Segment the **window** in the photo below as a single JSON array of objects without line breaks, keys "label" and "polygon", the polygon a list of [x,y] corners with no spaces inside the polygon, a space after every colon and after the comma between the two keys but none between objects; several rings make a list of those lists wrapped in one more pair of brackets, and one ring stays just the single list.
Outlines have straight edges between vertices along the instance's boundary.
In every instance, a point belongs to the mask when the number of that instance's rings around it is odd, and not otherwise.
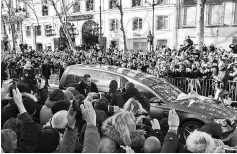
[{"label": "window", "polygon": [[43,0],[42,3],[42,16],[48,16],[48,7],[47,0]]},{"label": "window", "polygon": [[163,46],[167,46],[167,40],[165,39],[160,39],[162,40],[157,40],[157,47],[159,48]]},{"label": "window", "polygon": [[80,1],[75,1],[73,7],[73,13],[80,12]]},{"label": "window", "polygon": [[136,30],[141,30],[142,28],[142,22],[143,22],[141,18],[135,18],[133,21],[133,28],[131,29]]},{"label": "window", "polygon": [[110,22],[110,31],[114,31],[118,30],[118,20],[116,19],[111,19]]},{"label": "window", "polygon": [[110,0],[109,3],[109,9],[115,9],[116,7],[117,0]]},{"label": "window", "polygon": [[26,26],[26,35],[27,37],[31,36],[31,27],[30,26]]},{"label": "window", "polygon": [[51,36],[52,30],[52,26],[50,25],[44,25],[45,32],[45,36]]},{"label": "window", "polygon": [[221,8],[222,10],[221,5],[216,5],[217,4],[213,5],[210,5],[209,7],[209,11],[208,24],[211,25],[217,25],[221,24],[221,10],[220,12]]},{"label": "window", "polygon": [[168,16],[158,16],[157,23],[157,29],[159,30],[164,29],[168,29]]},{"label": "window", "polygon": [[37,36],[41,36],[41,26],[40,25],[38,26],[34,26],[34,31],[36,35]]},{"label": "window", "polygon": [[195,26],[196,20],[196,6],[191,6],[187,7],[184,7],[184,16],[183,25],[190,26]]},{"label": "window", "polygon": [[141,0],[132,0],[132,7],[136,7],[141,6]]},{"label": "window", "polygon": [[234,24],[237,24],[237,3],[235,3],[234,18]]},{"label": "window", "polygon": [[87,0],[86,3],[86,9],[87,11],[91,11],[94,10],[94,5],[93,0]]}]

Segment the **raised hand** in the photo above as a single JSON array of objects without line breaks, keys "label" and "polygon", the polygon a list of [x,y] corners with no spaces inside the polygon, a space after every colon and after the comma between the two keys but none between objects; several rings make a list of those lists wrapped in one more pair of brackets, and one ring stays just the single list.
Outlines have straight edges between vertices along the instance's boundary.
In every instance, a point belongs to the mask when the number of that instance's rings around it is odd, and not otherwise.
[{"label": "raised hand", "polygon": [[174,109],[169,111],[168,122],[170,128],[176,128],[176,130],[179,126],[180,122],[179,117]]},{"label": "raised hand", "polygon": [[122,147],[126,152],[127,153],[135,153],[133,149],[132,148],[128,146],[124,147],[125,146],[119,146]]},{"label": "raised hand", "polygon": [[12,90],[13,94],[13,98],[14,102],[18,108],[18,109],[20,113],[21,114],[25,112],[26,112],[26,110],[23,104],[22,95],[17,87],[16,89],[14,89]]},{"label": "raised hand", "polygon": [[68,111],[67,117],[68,121],[68,126],[73,129],[75,128],[76,120],[76,118],[77,112],[73,110],[72,105],[71,105]]},{"label": "raised hand", "polygon": [[158,129],[156,130],[160,130],[160,125],[158,120],[157,119],[153,119],[152,121],[151,119],[152,128],[153,130]]},{"label": "raised hand", "polygon": [[87,122],[87,125],[91,125],[96,126],[96,114],[91,102],[85,100],[84,102],[84,106],[82,103],[80,106],[84,120]]},{"label": "raised hand", "polygon": [[7,96],[7,95],[9,91],[10,86],[14,83],[11,83],[14,81],[11,79],[9,80],[7,80],[7,81],[3,83],[3,86],[1,90],[1,99],[10,99],[12,98]]}]

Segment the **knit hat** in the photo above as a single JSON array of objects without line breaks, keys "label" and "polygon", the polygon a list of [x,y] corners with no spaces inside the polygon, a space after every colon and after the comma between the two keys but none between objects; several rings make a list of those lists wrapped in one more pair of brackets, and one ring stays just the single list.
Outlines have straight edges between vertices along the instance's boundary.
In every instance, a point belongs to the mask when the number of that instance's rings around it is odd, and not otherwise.
[{"label": "knit hat", "polygon": [[72,89],[68,90],[69,91],[73,94],[74,97],[78,96],[80,93],[76,90],[70,90]]},{"label": "knit hat", "polygon": [[109,89],[113,90],[117,90],[118,88],[118,82],[116,80],[112,80],[109,85]]},{"label": "knit hat", "polygon": [[13,117],[9,119],[4,123],[4,124],[2,128],[3,129],[10,129],[15,131],[17,127],[16,123],[16,119],[17,118]]},{"label": "knit hat", "polygon": [[74,100],[74,96],[73,93],[67,90],[63,90],[64,94],[67,98],[69,100]]},{"label": "knit hat", "polygon": [[53,115],[59,111],[64,110],[68,111],[68,110],[70,106],[70,102],[63,100],[59,100],[61,101],[57,101],[52,107],[51,110]]},{"label": "knit hat", "polygon": [[211,135],[213,138],[218,139],[222,139],[222,129],[220,124],[214,122],[212,123],[208,123],[203,126],[199,131],[205,132]]},{"label": "knit hat", "polygon": [[69,87],[65,90],[72,91],[70,90],[75,90],[75,87]]},{"label": "knit hat", "polygon": [[65,96],[62,90],[58,89],[55,89],[51,95],[50,93],[49,100],[51,101],[55,101],[64,100],[65,98]]},{"label": "knit hat", "polygon": [[35,113],[36,111],[36,105],[35,101],[29,98],[24,98],[23,100],[23,104],[25,108],[29,115],[31,115]]},{"label": "knit hat", "polygon": [[135,88],[134,84],[132,82],[128,82],[125,84],[125,88],[126,90],[129,89]]},{"label": "knit hat", "polygon": [[68,121],[67,117],[68,111],[62,110],[60,111],[59,111],[53,115],[51,123],[52,127],[56,129],[62,129],[66,128]]},{"label": "knit hat", "polygon": [[57,130],[50,127],[47,127],[43,129],[40,132],[40,139],[39,152],[42,153],[50,153],[54,152],[57,148],[59,144],[60,138],[59,132]]}]

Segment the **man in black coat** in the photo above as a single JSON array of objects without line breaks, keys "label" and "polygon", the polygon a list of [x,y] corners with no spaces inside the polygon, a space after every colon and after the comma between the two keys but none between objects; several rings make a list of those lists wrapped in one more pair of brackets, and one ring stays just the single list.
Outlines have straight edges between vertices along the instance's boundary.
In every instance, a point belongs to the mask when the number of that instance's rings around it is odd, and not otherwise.
[{"label": "man in black coat", "polygon": [[59,80],[60,80],[67,66],[66,62],[65,64],[64,62],[62,66],[60,64],[59,71]]},{"label": "man in black coat", "polygon": [[76,84],[74,85],[76,90],[80,92],[80,94],[84,95],[85,97],[89,94],[87,93],[94,92],[98,93],[98,89],[96,84],[92,82],[91,81],[91,76],[89,74],[85,74],[82,79],[82,81],[78,84]]},{"label": "man in black coat", "polygon": [[47,58],[46,60],[45,58],[44,62],[41,67],[41,73],[44,77],[46,81],[46,85],[48,85],[48,79],[49,79],[51,74],[50,70],[50,66],[49,66]]}]

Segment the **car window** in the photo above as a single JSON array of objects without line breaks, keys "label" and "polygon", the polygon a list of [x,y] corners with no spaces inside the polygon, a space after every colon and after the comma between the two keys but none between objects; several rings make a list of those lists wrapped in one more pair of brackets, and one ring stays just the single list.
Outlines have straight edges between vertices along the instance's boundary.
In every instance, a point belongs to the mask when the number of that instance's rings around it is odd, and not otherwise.
[{"label": "car window", "polygon": [[135,86],[142,95],[146,97],[150,100],[152,98],[156,97],[152,92],[145,87],[141,85],[137,84],[135,84]]},{"label": "car window", "polygon": [[150,100],[152,98],[156,97],[156,95],[154,94],[148,89],[139,82],[135,80],[131,79],[131,81],[129,78],[129,82],[132,82],[141,94],[146,97]]},{"label": "car window", "polygon": [[108,92],[109,90],[109,85],[112,80],[116,80],[118,83],[119,86],[120,84],[120,76],[110,73],[102,71],[95,70],[91,70],[74,67],[75,68],[70,69],[66,78],[65,85],[65,87],[67,87],[76,83],[79,83],[82,79],[82,78],[85,74],[89,74],[91,77],[92,82],[94,82],[97,86],[99,90],[100,91],[104,92]]},{"label": "car window", "polygon": [[75,67],[71,69],[70,69],[67,75],[65,82],[64,87],[68,87],[74,85],[72,84],[79,83],[82,79],[82,78],[85,74],[89,74],[92,72],[89,70],[83,69],[79,69]]},{"label": "car window", "polygon": [[99,91],[105,92],[109,92],[109,85],[112,80],[116,80],[118,83],[119,86],[120,84],[120,76],[110,73],[102,71],[94,70],[96,71],[92,71],[94,72],[90,74],[92,78],[92,80],[98,87]]},{"label": "car window", "polygon": [[124,88],[126,83],[129,82],[125,77],[121,77],[121,82],[120,87],[123,88]]}]

